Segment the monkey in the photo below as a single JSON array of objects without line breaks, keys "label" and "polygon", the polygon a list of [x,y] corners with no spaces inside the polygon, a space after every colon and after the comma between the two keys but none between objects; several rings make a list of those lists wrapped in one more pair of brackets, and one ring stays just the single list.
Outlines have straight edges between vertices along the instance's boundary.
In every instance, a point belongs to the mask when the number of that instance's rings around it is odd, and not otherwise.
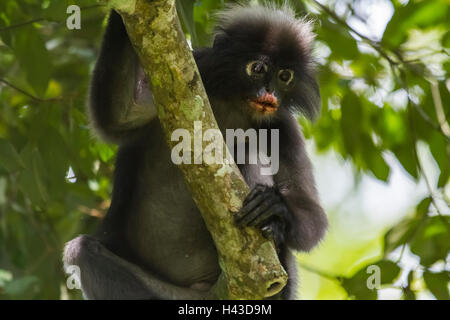
[{"label": "monkey", "polygon": [[[218,262],[218,254],[211,236],[186,186],[181,172],[172,161],[157,114],[150,86],[128,37],[121,16],[112,9],[91,82],[89,111],[93,126],[102,138],[119,145],[116,160],[111,204],[95,235],[80,235],[66,244],[64,252],[64,265],[79,265],[83,296],[87,299],[214,299],[213,288],[221,272]],[[321,241],[326,231],[328,222],[315,186],[311,163],[306,152],[304,140],[296,117],[300,113],[312,121],[320,111],[320,98],[319,87],[315,77],[315,64],[312,52],[314,37],[311,22],[297,17],[289,6],[249,5],[235,5],[220,12],[211,47],[194,50],[193,54],[220,130],[243,128],[279,130],[279,170],[272,175],[260,175],[260,164],[238,164],[238,168],[251,190],[238,213],[234,217],[237,227],[257,227],[265,236],[274,240],[281,263],[288,272],[288,283],[277,297],[284,299],[297,299],[297,276],[294,251],[309,251]]]}]

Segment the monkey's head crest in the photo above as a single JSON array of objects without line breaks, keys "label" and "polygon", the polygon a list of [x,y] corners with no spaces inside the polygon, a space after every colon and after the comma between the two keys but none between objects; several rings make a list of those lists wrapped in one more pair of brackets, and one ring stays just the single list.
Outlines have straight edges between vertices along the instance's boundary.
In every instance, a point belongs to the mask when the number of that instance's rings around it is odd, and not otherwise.
[{"label": "monkey's head crest", "polygon": [[288,110],[292,112],[299,111],[312,119],[320,110],[320,96],[314,73],[314,62],[311,54],[314,37],[312,30],[312,22],[302,18],[296,18],[294,10],[286,4],[278,7],[271,5],[233,5],[218,13],[218,25],[216,26],[211,58],[209,65],[213,71],[206,86],[209,95],[223,98],[240,99],[253,117],[271,119],[284,110]]}]

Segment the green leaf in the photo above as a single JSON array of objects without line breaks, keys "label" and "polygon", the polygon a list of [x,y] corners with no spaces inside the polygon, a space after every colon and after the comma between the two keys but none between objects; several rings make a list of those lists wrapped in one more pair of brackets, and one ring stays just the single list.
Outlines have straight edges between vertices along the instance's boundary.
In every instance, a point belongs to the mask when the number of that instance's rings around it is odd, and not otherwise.
[{"label": "green leaf", "polygon": [[407,143],[405,140],[405,143],[397,145],[392,147],[392,150],[399,161],[405,170],[417,181],[418,177],[417,165],[416,163],[414,151],[414,147],[411,143]]},{"label": "green leaf", "polygon": [[84,214],[75,211],[68,214],[63,218],[65,219],[60,219],[58,223],[56,223],[54,227],[59,236],[62,241],[66,242],[70,240],[77,235],[77,230],[79,230],[81,222],[83,221]]},{"label": "green leaf", "polygon": [[44,96],[50,79],[52,65],[45,44],[37,30],[31,25],[15,29],[14,36],[14,43],[13,48],[23,70],[25,72],[27,81],[38,96]]},{"label": "green leaf", "polygon": [[[26,20],[27,16],[23,14],[22,9],[18,6],[20,5],[18,1],[0,1],[0,28],[7,27],[13,25],[18,21],[22,21]],[[5,32],[0,32],[0,37],[6,45],[11,46],[12,42],[12,33],[7,31]]]},{"label": "green leaf", "polygon": [[195,25],[194,20],[194,6],[195,0],[176,0],[176,6],[179,17],[180,15],[181,21],[183,26],[190,35],[192,44],[193,47],[197,47],[198,43]]},{"label": "green leaf", "polygon": [[391,283],[399,276],[401,269],[397,264],[391,261],[387,260],[381,260],[381,261],[374,264],[375,265],[379,267],[381,272],[380,273],[381,277],[380,282],[382,284],[389,284]]},{"label": "green leaf", "polygon": [[345,147],[347,151],[350,155],[355,155],[358,148],[362,145],[361,140],[361,120],[363,116],[360,102],[358,98],[354,93],[350,91],[343,98],[341,104],[341,129],[343,137]]},{"label": "green leaf", "polygon": [[373,120],[372,123],[373,127],[378,135],[383,139],[383,145],[390,148],[390,147],[404,144],[407,137],[407,121],[405,112],[394,111],[394,109],[388,104],[384,104],[383,108],[377,114],[372,116]]},{"label": "green leaf", "polygon": [[416,210],[416,217],[419,218],[420,218],[428,214],[430,205],[431,205],[432,199],[431,197],[426,197],[417,205]]},{"label": "green leaf", "polygon": [[107,162],[113,158],[116,153],[116,148],[110,145],[102,143],[98,143],[94,146],[97,151],[102,161],[106,163]]},{"label": "green leaf", "polygon": [[212,32],[215,24],[215,20],[214,13],[223,8],[225,1],[209,0],[202,0],[196,2],[194,6],[194,20],[196,28],[197,40],[197,46],[210,46],[211,44]]},{"label": "green leaf", "polygon": [[450,217],[446,216],[435,216],[427,219],[426,223],[420,226],[410,245],[411,252],[412,252],[420,257],[421,264],[425,266],[429,266],[440,260],[445,260],[450,250],[450,234],[448,227],[450,224]]},{"label": "green leaf", "polygon": [[447,271],[443,271],[438,273],[434,273],[427,270],[424,272],[423,276],[425,283],[428,288],[437,299],[442,300],[450,300],[450,295],[448,287],[450,280],[450,273]]},{"label": "green leaf", "polygon": [[390,168],[385,161],[381,154],[381,151],[376,148],[373,144],[372,140],[368,136],[363,143],[363,152],[364,158],[370,170],[375,176],[377,179],[387,182],[390,172]]},{"label": "green leaf", "polygon": [[68,16],[66,12],[67,8],[69,5],[69,1],[65,0],[52,0],[49,5],[43,12],[43,16],[48,20],[53,21],[57,21],[57,22],[65,20]]},{"label": "green leaf", "polygon": [[47,189],[47,185],[45,180],[46,174],[46,170],[43,161],[39,152],[35,147],[29,145],[25,147],[21,154],[23,160],[24,160],[26,167],[21,173],[18,180],[20,188],[24,193],[33,203],[37,205],[41,205],[48,201],[49,197]]},{"label": "green leaf", "polygon": [[401,221],[393,227],[385,234],[384,241],[384,256],[386,256],[400,246],[409,243],[416,231],[416,229],[420,224],[422,220],[426,218],[431,202],[431,198],[427,197],[420,202],[417,206],[415,216],[412,218],[407,218]]},{"label": "green leaf", "polygon": [[18,170],[24,168],[24,164],[20,156],[17,152],[13,145],[8,141],[4,139],[0,139],[0,167],[2,167],[9,172],[13,172]]},{"label": "green leaf", "polygon": [[359,56],[359,52],[356,41],[349,33],[347,30],[338,25],[327,20],[322,20],[322,25],[318,33],[318,39],[322,40],[327,45],[328,45],[331,51],[331,56],[337,59],[355,60]]},{"label": "green leaf", "polygon": [[7,295],[14,297],[19,297],[23,296],[31,291],[34,291],[33,288],[39,281],[39,279],[35,276],[24,276],[26,277],[18,278],[6,283],[4,289],[4,293]]},{"label": "green leaf", "polygon": [[37,143],[37,148],[41,157],[46,169],[45,176],[46,180],[48,183],[48,191],[52,194],[52,198],[56,199],[60,197],[64,197],[66,193],[64,189],[65,179],[66,174],[69,167],[71,158],[69,153],[67,151],[68,147],[60,133],[54,128],[41,123],[40,128],[44,130],[37,132],[38,130],[30,130],[31,132],[35,132],[36,137],[39,137]]},{"label": "green leaf", "polygon": [[368,289],[367,281],[370,275],[367,273],[366,268],[363,268],[357,272],[353,277],[349,278],[344,278],[341,283],[342,287],[346,290],[348,294],[358,300],[377,300],[377,289]]},{"label": "green leaf", "polygon": [[447,31],[443,37],[441,43],[442,41],[442,46],[445,48],[450,48],[450,31]]},{"label": "green leaf", "polygon": [[385,234],[384,241],[384,256],[386,256],[393,251],[398,247],[408,242],[410,236],[413,228],[417,225],[417,221],[410,219],[405,219],[393,227]]}]

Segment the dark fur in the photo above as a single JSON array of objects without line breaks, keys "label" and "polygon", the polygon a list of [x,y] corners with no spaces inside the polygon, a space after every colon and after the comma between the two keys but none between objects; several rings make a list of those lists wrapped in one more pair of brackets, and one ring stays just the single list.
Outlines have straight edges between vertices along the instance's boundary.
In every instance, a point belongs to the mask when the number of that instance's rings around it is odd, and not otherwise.
[{"label": "dark fur", "polygon": [[[80,266],[83,291],[87,298],[149,298],[158,299],[209,298],[207,290],[216,280],[220,272],[215,247],[180,172],[172,162],[158,119],[154,118],[143,124],[134,122],[122,124],[118,116],[132,102],[138,102],[143,91],[135,85],[141,82],[138,59],[132,49],[120,17],[112,12],[92,81],[91,98],[91,114],[94,125],[103,136],[120,144],[116,165],[114,188],[111,206],[95,237],[83,235],[69,242],[65,251],[65,265],[75,264]],[[246,226],[255,224],[276,241],[281,260],[289,273],[289,284],[283,291],[283,298],[291,299],[296,297],[296,274],[295,260],[290,249],[307,251],[314,247],[323,236],[327,225],[326,217],[319,203],[310,164],[293,111],[300,111],[311,118],[319,112],[319,92],[314,77],[310,48],[313,37],[308,22],[297,20],[288,9],[278,10],[261,7],[255,8],[235,7],[220,15],[213,47],[197,50],[194,55],[220,128],[264,128],[280,130],[280,170],[275,176],[259,176],[257,165],[239,165],[240,170],[252,190],[236,220],[237,224]],[[268,117],[255,116],[248,107],[247,99],[255,97],[262,87],[276,92],[281,103],[275,115]],[[269,68],[263,79],[250,79],[244,70],[247,62],[259,59],[265,61]],[[294,82],[287,86],[277,80],[278,69],[293,69],[295,73]],[[265,209],[266,215],[255,215],[255,207]],[[143,103],[151,106],[151,101],[143,99]]]}]

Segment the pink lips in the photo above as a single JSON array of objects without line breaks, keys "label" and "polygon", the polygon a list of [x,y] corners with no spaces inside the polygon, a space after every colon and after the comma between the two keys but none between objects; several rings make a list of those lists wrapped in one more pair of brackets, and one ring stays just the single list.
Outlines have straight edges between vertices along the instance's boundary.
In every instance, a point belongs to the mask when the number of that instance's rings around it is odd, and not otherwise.
[{"label": "pink lips", "polygon": [[276,97],[271,93],[266,92],[264,95],[255,99],[249,100],[249,104],[253,109],[266,115],[266,114],[270,115],[276,112],[278,107],[278,101]]}]

